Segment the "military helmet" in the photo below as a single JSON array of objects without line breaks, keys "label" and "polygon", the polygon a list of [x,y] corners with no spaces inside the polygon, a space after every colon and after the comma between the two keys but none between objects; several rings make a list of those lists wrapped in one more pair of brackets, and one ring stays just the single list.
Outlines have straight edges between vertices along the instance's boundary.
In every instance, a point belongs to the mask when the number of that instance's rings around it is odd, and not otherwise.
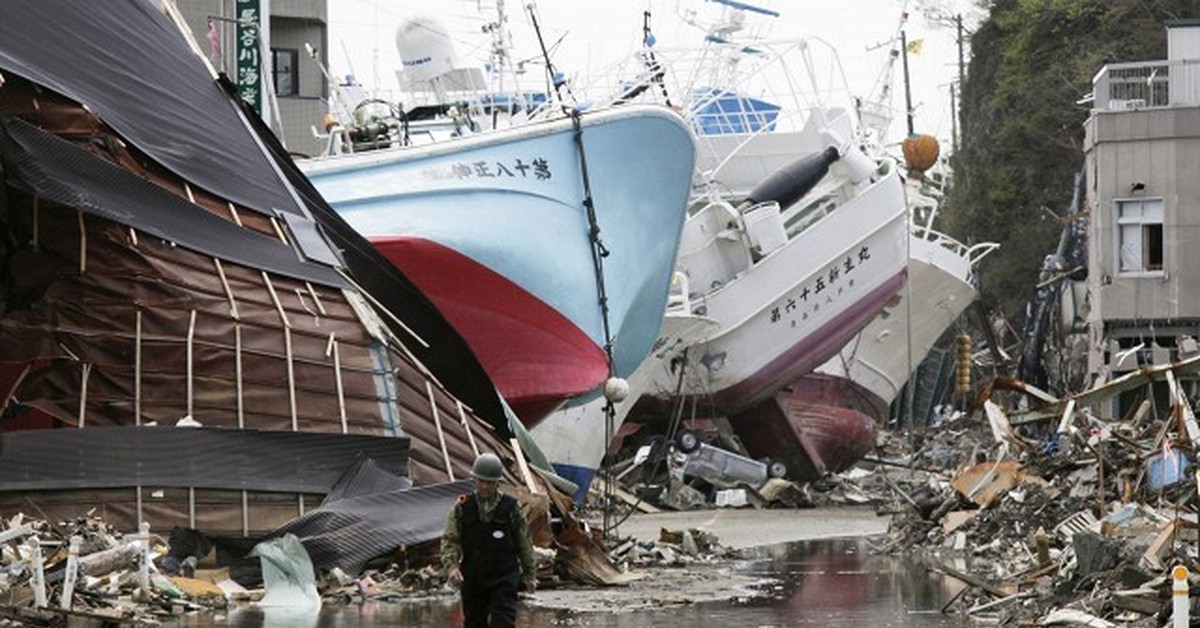
[{"label": "military helmet", "polygon": [[482,453],[475,459],[472,469],[472,476],[477,479],[488,481],[500,481],[503,471],[503,465],[499,457],[493,453]]}]

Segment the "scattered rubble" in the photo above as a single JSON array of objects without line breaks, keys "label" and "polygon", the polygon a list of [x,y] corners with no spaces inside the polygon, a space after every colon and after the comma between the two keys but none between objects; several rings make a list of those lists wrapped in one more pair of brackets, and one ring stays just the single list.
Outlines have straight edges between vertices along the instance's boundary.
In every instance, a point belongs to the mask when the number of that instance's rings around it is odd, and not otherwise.
[{"label": "scattered rubble", "polygon": [[[1191,368],[1186,362],[1170,366],[1154,367],[1065,401],[1039,393],[1037,410],[1023,409],[1009,417],[1000,404],[986,397],[978,411],[915,434],[892,434],[865,468],[827,481],[825,492],[812,485],[808,494],[835,501],[865,498],[876,502],[880,512],[892,515],[891,532],[877,545],[880,552],[921,552],[930,556],[935,569],[967,585],[943,610],[989,625],[1160,626],[1172,617],[1172,567],[1186,566],[1191,590],[1200,590],[1197,538],[1199,476],[1190,472],[1200,434],[1188,400],[1175,384],[1171,368]],[[1111,394],[1132,389],[1157,379],[1169,382],[1169,406],[1156,418],[1150,397],[1118,420],[1100,420],[1091,407]],[[1008,405],[1020,408],[1030,406],[1019,399]]]},{"label": "scattered rubble", "polygon": [[[628,473],[634,482],[595,483],[592,502],[609,505],[619,518],[632,511],[707,506],[752,507],[869,504],[892,519],[889,532],[875,544],[880,553],[921,552],[933,569],[965,585],[943,610],[989,625],[1160,626],[1171,617],[1173,570],[1199,574],[1200,476],[1193,468],[1200,431],[1190,405],[1166,368],[1151,367],[1137,374],[1146,382],[1167,379],[1170,401],[1158,412],[1150,396],[1117,419],[1100,419],[1093,407],[1106,396],[1093,390],[1063,401],[1038,392],[1033,403],[1003,398],[1019,385],[990,386],[976,413],[957,413],[920,432],[882,434],[877,451],[852,470],[800,486],[777,477],[750,483],[688,477],[670,463],[656,474]],[[211,545],[187,530],[174,530],[167,539],[147,533],[121,534],[93,515],[59,523],[19,515],[0,523],[0,624],[56,625],[73,616],[150,626],[180,614],[211,611],[246,602],[263,603],[266,590],[239,585],[226,569],[211,569]],[[631,604],[682,605],[714,592],[753,595],[752,583],[732,580],[727,567],[742,556],[702,529],[661,530],[657,539],[603,538],[603,531],[572,517],[570,529],[541,516],[549,543],[538,543],[541,590],[572,589],[604,608]],[[318,567],[310,597],[330,605],[453,595],[435,561],[436,540],[407,546],[354,572]],[[678,588],[679,596],[624,598],[589,587],[629,583],[649,576]],[[538,508],[570,513],[571,507],[541,493]],[[297,556],[285,544],[271,560],[284,566]],[[1200,592],[1200,576],[1187,575],[1183,585]],[[1135,387],[1120,379],[1109,385],[1126,393]],[[567,604],[583,603],[566,595]]]},{"label": "scattered rubble", "polygon": [[[316,570],[299,540],[290,534],[257,544],[251,554],[261,560],[263,584],[251,589],[236,582],[228,568],[212,568],[215,547],[195,531],[177,527],[166,539],[150,533],[123,535],[91,513],[72,521],[54,522],[17,516],[0,523],[0,625],[56,626],[73,617],[138,626],[159,626],[171,617],[195,613],[218,613],[242,604],[319,607],[323,604],[341,605],[366,601],[393,602],[422,598],[455,596],[437,562],[437,541],[407,547],[387,558],[385,567],[375,560],[359,573],[350,574],[339,568]],[[665,583],[677,588],[681,580],[695,584],[682,598],[654,597],[656,607],[685,603],[742,585],[736,595],[754,595],[747,587],[757,580],[714,569],[741,555],[721,546],[713,534],[699,530],[663,531],[654,542],[623,537],[607,556],[591,557],[576,549],[587,544],[568,543],[557,550],[537,547],[540,587],[543,591],[567,587],[594,594],[598,585],[629,583],[647,576],[655,570],[670,574]],[[610,560],[609,569],[617,568],[617,582],[598,581],[590,561]],[[600,530],[583,532],[598,538]]]}]

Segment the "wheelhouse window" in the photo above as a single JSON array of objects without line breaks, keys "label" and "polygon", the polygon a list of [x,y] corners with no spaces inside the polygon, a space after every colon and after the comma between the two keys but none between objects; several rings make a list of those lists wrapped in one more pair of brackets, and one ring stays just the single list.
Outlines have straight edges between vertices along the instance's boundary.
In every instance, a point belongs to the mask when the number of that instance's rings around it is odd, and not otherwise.
[{"label": "wheelhouse window", "polygon": [[273,74],[275,94],[279,96],[299,96],[298,50],[293,49],[272,49]]},{"label": "wheelhouse window", "polygon": [[1155,273],[1163,271],[1164,257],[1163,220],[1163,201],[1159,199],[1117,200],[1115,216],[1117,224],[1118,252],[1118,272],[1126,274]]}]

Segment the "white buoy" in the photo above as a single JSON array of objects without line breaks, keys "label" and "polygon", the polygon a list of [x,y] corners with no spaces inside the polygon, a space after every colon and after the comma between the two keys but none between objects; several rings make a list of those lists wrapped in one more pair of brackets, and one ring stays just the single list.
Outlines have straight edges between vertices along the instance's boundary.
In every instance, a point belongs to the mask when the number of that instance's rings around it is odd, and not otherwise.
[{"label": "white buoy", "polygon": [[66,610],[70,610],[72,606],[73,591],[76,583],[78,567],[78,557],[80,546],[82,540],[80,536],[76,535],[70,538],[69,544],[67,564],[64,576],[64,583],[60,598],[60,608]]},{"label": "white buoy", "polygon": [[618,377],[610,377],[605,381],[604,394],[606,399],[614,403],[618,403],[626,399],[629,393],[629,387],[628,383],[625,379]]},{"label": "white buoy", "polygon": [[1189,627],[1188,569],[1182,565],[1177,565],[1172,570],[1173,628],[1185,628]]}]

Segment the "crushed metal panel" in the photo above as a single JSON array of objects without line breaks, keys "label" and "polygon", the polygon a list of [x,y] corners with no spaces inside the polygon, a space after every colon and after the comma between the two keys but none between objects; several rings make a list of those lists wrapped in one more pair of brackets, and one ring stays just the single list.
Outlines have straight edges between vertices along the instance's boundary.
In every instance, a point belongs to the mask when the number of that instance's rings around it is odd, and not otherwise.
[{"label": "crushed metal panel", "polygon": [[305,493],[327,493],[347,470],[356,466],[360,456],[367,455],[396,474],[407,475],[409,440],[377,436],[178,427],[96,427],[87,429],[33,430],[0,433],[0,491],[111,488],[141,486],[186,487]]},{"label": "crushed metal panel", "polygon": [[0,153],[4,161],[4,174],[9,184],[20,187],[37,196],[73,207],[133,227],[152,236],[176,242],[193,250],[225,260],[296,278],[337,286],[344,285],[344,280],[327,266],[310,264],[299,259],[295,250],[279,240],[259,234],[198,208],[195,204],[168,192],[125,169],[96,157],[72,144],[17,118],[3,118],[0,127]]},{"label": "crushed metal panel", "polygon": [[458,496],[471,492],[472,484],[469,480],[345,498],[324,504],[276,530],[272,537],[293,534],[302,541],[316,567],[323,570],[339,567],[351,573],[356,572],[369,560],[405,545],[412,545],[442,537],[447,515]]},{"label": "crushed metal panel", "polygon": [[116,0],[105,3],[102,11],[68,0],[41,0],[33,3],[5,2],[0,28],[0,69],[25,77],[88,106],[125,139],[186,180],[268,216],[277,210],[303,214],[303,210],[277,175],[272,164],[237,109],[189,47],[180,30],[150,0]]}]

